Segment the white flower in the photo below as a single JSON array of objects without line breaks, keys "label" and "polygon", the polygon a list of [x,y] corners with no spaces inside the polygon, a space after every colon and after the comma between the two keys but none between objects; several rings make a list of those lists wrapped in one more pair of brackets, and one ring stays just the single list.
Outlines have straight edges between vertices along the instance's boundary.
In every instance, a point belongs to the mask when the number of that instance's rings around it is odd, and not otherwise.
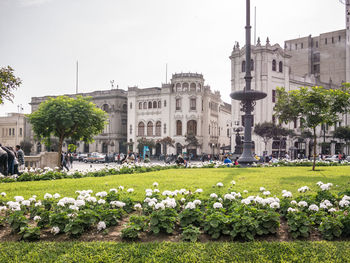
[{"label": "white flower", "polygon": [[171,191],[167,190],[163,192],[162,195],[167,196],[172,196],[173,194]]},{"label": "white flower", "polygon": [[160,192],[159,189],[154,189],[153,193],[154,192],[155,193],[159,193]]},{"label": "white flower", "polygon": [[108,191],[116,193],[118,192],[117,189],[113,188]]},{"label": "white flower", "polygon": [[270,191],[264,191],[263,194],[264,195],[266,196],[271,194]]},{"label": "white flower", "polygon": [[218,197],[216,193],[212,193],[211,195],[210,193],[210,198],[217,198]]},{"label": "white flower", "polygon": [[289,198],[291,198],[293,196],[291,192],[289,191],[285,191],[282,195],[282,197]]},{"label": "white flower", "polygon": [[1,192],[1,194],[0,195],[4,197],[6,196],[6,193],[5,192]]},{"label": "white flower", "polygon": [[117,187],[121,190],[123,190],[125,188],[122,186]]},{"label": "white flower", "polygon": [[310,205],[308,209],[312,211],[313,211],[317,212],[319,209],[319,207],[317,205],[313,204],[311,205]]},{"label": "white flower", "polygon": [[202,193],[203,191],[204,190],[200,188],[196,190],[195,193]]},{"label": "white flower", "polygon": [[244,190],[243,193],[248,193],[248,190]]},{"label": "white flower", "polygon": [[44,195],[44,199],[49,199],[53,197],[51,194],[47,193]]},{"label": "white flower", "polygon": [[146,196],[152,196],[152,192],[146,192]]},{"label": "white flower", "polygon": [[260,191],[262,192],[266,190],[264,187],[260,187]]},{"label": "white flower", "polygon": [[105,204],[107,202],[103,199],[99,199],[98,202],[98,204]]},{"label": "white flower", "polygon": [[[88,202],[96,203],[97,201],[98,200],[94,197],[89,196],[89,198],[88,196],[85,200]],[[100,200],[102,200],[101,198]]]},{"label": "white flower", "polygon": [[138,203],[134,205],[134,209],[136,209],[137,210],[142,208],[141,204],[139,203]]},{"label": "white flower", "polygon": [[164,210],[165,209],[165,205],[162,203],[159,203],[155,204],[155,209],[158,209],[156,210],[160,209]]},{"label": "white flower", "polygon": [[320,181],[315,184],[319,186],[323,185],[323,182]]},{"label": "white flower", "polygon": [[10,210],[11,209],[13,211],[19,211],[21,210],[20,205],[20,203],[18,202],[9,201],[8,203],[7,201],[7,204]]},{"label": "white flower", "polygon": [[185,209],[191,209],[189,210],[194,209],[196,208],[196,205],[192,202],[191,202],[187,203],[187,205],[185,207]]},{"label": "white flower", "polygon": [[231,201],[235,199],[234,195],[230,194],[225,194],[224,197],[225,200],[230,200]]},{"label": "white flower", "polygon": [[307,207],[308,206],[307,202],[303,201],[300,201],[298,204],[299,207]]},{"label": "white flower", "polygon": [[41,217],[40,216],[36,216],[32,219],[35,221],[37,221],[41,220]]},{"label": "white flower", "polygon": [[24,200],[20,203],[25,206],[30,206],[30,201],[28,200]]},{"label": "white flower", "polygon": [[222,182],[218,182],[217,185],[219,187],[223,187],[223,183]]},{"label": "white flower", "polygon": [[297,202],[294,200],[293,199],[290,203],[290,204],[295,205],[297,205]]},{"label": "white flower", "polygon": [[344,198],[340,201],[339,202],[339,206],[341,207],[345,207],[349,206],[350,202],[348,200],[344,200]]},{"label": "white flower", "polygon": [[213,208],[215,209],[219,209],[223,208],[222,204],[218,202],[217,202],[213,204]]},{"label": "white flower", "polygon": [[332,207],[333,206],[331,202],[328,200],[324,200],[324,201],[320,203],[320,208],[325,209],[329,208],[327,207]]},{"label": "white flower", "polygon": [[147,204],[151,207],[155,206],[156,203],[153,201],[151,201]]},{"label": "white flower", "polygon": [[41,201],[39,201],[35,203],[35,207],[40,206],[42,205]]},{"label": "white flower", "polygon": [[158,187],[159,184],[156,182],[154,182],[153,185],[153,187]]},{"label": "white flower", "polygon": [[299,192],[303,193],[309,190],[310,190],[310,188],[306,186],[304,186],[300,188],[299,187],[298,192]]},{"label": "white flower", "polygon": [[115,206],[121,208],[125,206],[126,204],[124,202],[118,201],[112,201],[109,203],[113,206]]},{"label": "white flower", "polygon": [[249,198],[245,198],[247,199],[242,199],[241,202],[243,204],[249,205],[251,203],[251,199]]},{"label": "white flower", "polygon": [[235,185],[236,183],[233,179],[231,182],[232,185]]},{"label": "white flower", "polygon": [[55,235],[59,233],[60,232],[60,228],[56,226],[55,226],[51,228],[51,233],[53,233]]},{"label": "white flower", "polygon": [[32,197],[28,199],[30,202],[35,202],[36,200],[36,199]]},{"label": "white flower", "polygon": [[2,211],[6,211],[7,209],[7,207],[5,206],[0,206],[0,213]]},{"label": "white flower", "polygon": [[201,201],[199,200],[195,200],[192,202],[196,205],[201,205]]},{"label": "white flower", "polygon": [[185,198],[181,198],[180,202],[181,201],[183,203],[187,200]]},{"label": "white flower", "polygon": [[106,225],[104,221],[100,221],[97,225],[97,230],[100,231],[104,230],[106,227]]},{"label": "white flower", "polygon": [[328,209],[328,212],[336,212],[336,209],[335,208],[332,208]]},{"label": "white flower", "polygon": [[280,208],[280,204],[277,202],[273,202],[270,204],[270,208]]},{"label": "white flower", "polygon": [[56,199],[60,198],[60,194],[56,193],[52,196]]},{"label": "white flower", "polygon": [[96,193],[96,196],[101,198],[107,196],[107,192],[104,191]]},{"label": "white flower", "polygon": [[134,191],[134,189],[132,188],[130,188],[126,191],[129,193],[135,192]]},{"label": "white flower", "polygon": [[15,202],[20,202],[24,200],[25,199],[21,196],[16,196],[13,198],[17,201]]},{"label": "white flower", "polygon": [[297,210],[291,207],[290,206],[287,210],[287,212],[296,212]]},{"label": "white flower", "polygon": [[324,184],[320,185],[320,187],[322,190],[323,191],[330,190],[331,186],[333,186],[333,184],[331,183],[326,183],[328,184]]}]

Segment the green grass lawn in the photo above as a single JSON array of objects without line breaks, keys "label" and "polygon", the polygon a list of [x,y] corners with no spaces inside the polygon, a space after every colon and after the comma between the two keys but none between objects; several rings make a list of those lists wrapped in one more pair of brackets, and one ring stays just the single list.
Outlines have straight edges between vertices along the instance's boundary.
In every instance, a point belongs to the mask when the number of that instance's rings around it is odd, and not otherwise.
[{"label": "green grass lawn", "polygon": [[[132,194],[133,200],[143,200],[144,196],[144,189],[152,187],[153,182],[158,182],[160,191],[169,190],[174,190],[183,188],[194,190],[201,188],[204,190],[203,195],[208,195],[213,192],[219,192],[226,193],[232,180],[236,180],[236,185],[232,190],[243,192],[243,190],[249,190],[249,195],[258,193],[261,185],[274,194],[281,197],[281,191],[285,189],[291,191],[294,195],[298,194],[297,189],[303,186],[307,185],[314,191],[320,189],[315,184],[319,181],[326,183],[330,182],[334,184],[332,191],[337,193],[346,189],[350,189],[350,166],[338,167],[321,167],[315,172],[311,171],[311,167],[289,167],[234,169],[227,168],[217,169],[178,169],[136,174],[126,174],[94,178],[68,179],[64,179],[53,181],[41,181],[27,182],[5,183],[0,184],[0,192],[6,192],[9,199],[17,195],[21,195],[27,198],[35,194],[41,199],[45,193],[58,193],[62,196],[75,196],[75,190],[86,190],[90,189],[95,192],[102,191],[109,191],[110,188],[116,188],[120,185],[126,187],[124,191],[128,188],[134,188],[135,192]],[[218,182],[222,182],[224,185],[223,189],[213,188]]]}]

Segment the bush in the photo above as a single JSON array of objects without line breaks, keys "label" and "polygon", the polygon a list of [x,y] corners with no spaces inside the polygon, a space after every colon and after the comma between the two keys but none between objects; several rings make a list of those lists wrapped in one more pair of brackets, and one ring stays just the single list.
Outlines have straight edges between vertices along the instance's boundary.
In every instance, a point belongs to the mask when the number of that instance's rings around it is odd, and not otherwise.
[{"label": "bush", "polygon": [[291,234],[291,236],[295,239],[299,237],[303,237],[305,238],[309,236],[310,230],[311,222],[309,218],[306,213],[302,212],[298,211],[300,212],[292,212],[288,213],[286,217],[289,228],[288,230]]},{"label": "bush", "polygon": [[173,232],[177,218],[177,214],[175,210],[170,208],[165,208],[163,211],[162,209],[153,211],[150,216],[150,229],[153,233],[157,234],[161,232],[168,233],[166,234],[170,234]]},{"label": "bush", "polygon": [[318,229],[322,233],[322,237],[327,240],[332,240],[336,237],[340,237],[342,233],[343,225],[340,221],[340,219],[336,217],[328,216],[327,216],[323,218],[321,223]]},{"label": "bush", "polygon": [[191,225],[187,225],[189,226],[184,227],[181,236],[181,240],[183,241],[187,241],[196,242],[201,233],[199,228],[195,226]]}]

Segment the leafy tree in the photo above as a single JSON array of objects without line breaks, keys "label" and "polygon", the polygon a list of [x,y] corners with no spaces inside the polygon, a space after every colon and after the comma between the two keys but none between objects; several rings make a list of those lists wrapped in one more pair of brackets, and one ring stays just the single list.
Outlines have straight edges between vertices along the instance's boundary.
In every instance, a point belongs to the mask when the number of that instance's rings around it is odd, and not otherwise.
[{"label": "leafy tree", "polygon": [[38,110],[27,116],[32,126],[33,130],[37,138],[42,141],[48,141],[52,136],[57,137],[59,141],[58,154],[58,166],[61,167],[61,162],[62,144],[65,139],[71,139],[77,141],[83,141],[90,144],[93,140],[93,136],[100,134],[103,130],[106,123],[107,115],[104,111],[96,107],[96,105],[90,101],[90,98],[79,96],[76,98],[72,98],[65,96],[59,96],[40,103]]},{"label": "leafy tree", "polygon": [[155,141],[152,139],[147,139],[144,137],[141,138],[137,140],[138,144],[139,153],[142,153],[144,146],[149,146],[147,147],[151,148],[155,147]]},{"label": "leafy tree", "polygon": [[254,129],[254,133],[261,137],[263,139],[265,146],[265,151],[267,151],[267,144],[274,136],[274,135],[273,131],[276,125],[273,123],[269,122],[265,122],[260,124],[260,123],[255,125]]},{"label": "leafy tree", "polygon": [[166,150],[164,150],[168,147],[167,146],[173,147],[174,149],[175,145],[175,141],[172,138],[168,136],[169,137],[166,137],[162,139],[157,141],[157,142],[162,144],[163,145],[164,153],[165,154],[166,154]]},{"label": "leafy tree", "polygon": [[337,127],[333,134],[334,137],[345,141],[347,148],[348,146],[348,142],[350,139],[350,127],[348,126],[346,127]]},{"label": "leafy tree", "polygon": [[316,144],[317,139],[316,128],[324,124],[332,125],[340,120],[340,114],[347,112],[349,105],[349,100],[350,96],[349,91],[349,83],[338,89],[326,89],[322,87],[310,87],[312,88],[302,87],[296,90],[286,91],[285,88],[277,88],[277,102],[274,109],[275,111],[275,116],[277,116],[280,122],[288,123],[288,122],[293,121],[297,118],[300,119],[301,126],[304,128],[308,128],[312,130],[314,143],[313,144],[313,153],[314,157],[312,170],[315,170],[316,154]]},{"label": "leafy tree", "polygon": [[4,100],[9,100],[7,101],[13,102],[14,94],[13,96],[13,91],[19,87],[22,82],[20,78],[14,76],[13,72],[15,71],[9,66],[6,67],[0,68],[0,104],[4,104]]}]

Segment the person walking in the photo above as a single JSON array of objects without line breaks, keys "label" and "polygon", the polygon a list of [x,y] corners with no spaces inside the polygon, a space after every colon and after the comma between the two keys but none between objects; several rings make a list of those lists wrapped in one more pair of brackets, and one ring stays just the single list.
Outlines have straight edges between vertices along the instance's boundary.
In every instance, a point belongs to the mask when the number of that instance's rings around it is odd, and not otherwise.
[{"label": "person walking", "polygon": [[7,170],[10,175],[14,174],[14,165],[15,153],[12,151],[7,147],[3,146],[0,145],[3,150],[7,152],[8,158],[8,165]]},{"label": "person walking", "polygon": [[64,168],[68,170],[66,171],[69,171],[69,168],[67,166],[68,158],[67,153],[62,153],[61,157],[62,169]]}]

